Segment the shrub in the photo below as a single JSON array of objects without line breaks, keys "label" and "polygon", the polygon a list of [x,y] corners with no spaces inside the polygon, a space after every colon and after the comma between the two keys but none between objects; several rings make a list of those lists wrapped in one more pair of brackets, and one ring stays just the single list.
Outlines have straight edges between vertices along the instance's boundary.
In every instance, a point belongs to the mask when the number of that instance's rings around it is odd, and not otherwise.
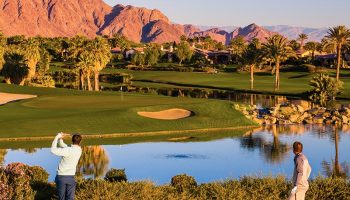
[{"label": "shrub", "polygon": [[339,81],[324,74],[320,74],[314,77],[313,77],[311,81],[310,80],[310,85],[315,88],[311,92],[310,90],[310,95],[309,97],[311,101],[322,106],[326,106],[329,102],[335,100],[336,96],[341,93],[340,92],[341,88],[342,89],[343,82]]},{"label": "shrub", "polygon": [[110,182],[127,182],[127,177],[125,173],[125,169],[115,169],[113,168],[111,169],[107,172],[105,176],[105,180],[109,181]]},{"label": "shrub", "polygon": [[34,192],[30,185],[30,178],[28,174],[27,167],[29,166],[22,164],[24,163],[12,163],[8,165],[7,165],[4,171],[7,177],[8,182],[7,180],[8,186],[12,187],[13,195],[13,199],[33,199],[34,197]]},{"label": "shrub", "polygon": [[13,190],[11,186],[10,188],[9,182],[7,176],[7,175],[4,168],[0,168],[0,199],[5,200],[9,200],[13,198]]},{"label": "shrub", "polygon": [[38,87],[49,87],[54,88],[55,86],[55,81],[52,76],[48,75],[41,75],[43,76],[38,76],[32,79],[32,83],[28,84],[31,86]]},{"label": "shrub", "polygon": [[171,182],[171,186],[175,187],[178,192],[181,193],[187,191],[194,191],[197,187],[197,183],[195,179],[191,176],[189,176],[185,174],[180,174],[182,175],[179,175],[172,177]]}]

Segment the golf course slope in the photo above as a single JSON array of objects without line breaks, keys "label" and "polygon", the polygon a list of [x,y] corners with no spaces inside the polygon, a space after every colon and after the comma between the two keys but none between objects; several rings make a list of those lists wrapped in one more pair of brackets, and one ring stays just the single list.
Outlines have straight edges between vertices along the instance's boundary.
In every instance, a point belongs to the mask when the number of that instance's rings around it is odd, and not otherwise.
[{"label": "golf course slope", "polygon": [[170,109],[156,112],[138,112],[138,115],[145,117],[154,119],[167,120],[174,120],[186,118],[191,116],[191,111],[185,110],[186,109],[172,108],[174,109]]}]

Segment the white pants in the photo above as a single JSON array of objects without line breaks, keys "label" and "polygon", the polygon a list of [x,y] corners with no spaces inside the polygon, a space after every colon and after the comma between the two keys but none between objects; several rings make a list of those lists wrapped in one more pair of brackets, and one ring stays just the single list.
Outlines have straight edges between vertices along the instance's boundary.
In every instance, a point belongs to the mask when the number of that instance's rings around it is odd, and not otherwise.
[{"label": "white pants", "polygon": [[290,195],[288,199],[289,200],[305,200],[305,195],[308,189],[298,189],[296,193]]}]

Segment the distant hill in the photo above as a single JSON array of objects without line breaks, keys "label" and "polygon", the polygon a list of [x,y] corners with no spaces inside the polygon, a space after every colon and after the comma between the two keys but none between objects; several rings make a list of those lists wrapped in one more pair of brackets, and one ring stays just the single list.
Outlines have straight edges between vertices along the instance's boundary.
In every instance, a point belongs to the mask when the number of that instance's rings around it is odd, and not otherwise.
[{"label": "distant hill", "polygon": [[307,31],[311,38],[320,38],[324,34],[322,31],[314,30],[291,28],[287,26],[263,27],[253,24],[243,28],[239,28],[232,26],[206,29],[204,26],[183,25],[172,23],[160,10],[118,5],[112,7],[104,3],[103,0],[0,0],[2,7],[0,11],[0,30],[7,36],[17,35],[54,37],[61,36],[71,37],[79,34],[91,37],[98,35],[106,35],[121,34],[135,42],[154,42],[159,43],[175,41],[179,42],[181,34],[189,37],[210,35],[214,39],[222,42],[228,44],[232,38],[242,35],[245,39],[249,41],[255,37],[265,41],[265,37],[271,36],[274,32],[278,32],[292,38],[300,32]]},{"label": "distant hill", "polygon": [[277,26],[265,26],[265,28],[271,31],[280,33],[281,34],[289,38],[290,39],[294,39],[298,38],[298,35],[302,33],[303,33],[307,34],[309,38],[308,41],[315,41],[320,42],[327,33],[328,29],[329,28],[314,28],[300,27],[296,27],[284,25],[279,25]]},{"label": "distant hill", "polygon": [[[295,39],[297,38],[299,34],[304,33],[308,35],[309,37],[308,41],[316,41],[320,42],[327,33],[328,29],[329,28],[314,28],[300,27],[296,27],[285,25],[279,25],[275,26],[261,26],[264,28],[270,31],[278,33],[283,35],[289,38],[290,39]],[[214,28],[226,31],[227,32],[231,32],[237,29],[239,27],[235,26],[204,26],[198,25],[200,26],[196,26],[202,31],[206,31]]]}]

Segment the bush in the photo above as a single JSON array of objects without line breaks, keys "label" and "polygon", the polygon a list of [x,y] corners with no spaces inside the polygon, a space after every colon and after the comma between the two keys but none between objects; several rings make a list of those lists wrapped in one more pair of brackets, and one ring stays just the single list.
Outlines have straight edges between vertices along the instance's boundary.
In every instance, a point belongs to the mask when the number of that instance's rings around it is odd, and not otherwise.
[{"label": "bush", "polygon": [[181,174],[183,175],[178,175],[173,177],[171,180],[171,186],[175,187],[178,192],[181,193],[187,191],[194,191],[197,187],[197,183],[195,179],[191,176],[185,175],[187,174]]},{"label": "bush", "polygon": [[115,169],[113,168],[111,169],[107,172],[105,176],[105,180],[109,181],[110,182],[127,182],[127,177],[125,173],[125,169]]},{"label": "bush", "polygon": [[55,86],[55,81],[52,76],[48,75],[44,75],[42,76],[38,76],[32,79],[32,83],[28,84],[31,86],[38,87],[49,87],[54,88]]},{"label": "bush", "polygon": [[310,80],[310,85],[315,88],[311,92],[310,90],[310,95],[309,97],[312,102],[318,104],[322,106],[325,106],[330,102],[334,100],[339,93],[340,95],[340,91],[342,88],[343,82],[339,81],[324,74],[320,74],[314,77],[313,77],[311,81]]},{"label": "bush", "polygon": [[23,164],[24,163],[12,163],[8,165],[7,165],[4,171],[7,177],[7,185],[11,187],[13,194],[12,198],[15,199],[34,199],[34,192],[30,185],[30,177],[28,174],[28,166]]}]

